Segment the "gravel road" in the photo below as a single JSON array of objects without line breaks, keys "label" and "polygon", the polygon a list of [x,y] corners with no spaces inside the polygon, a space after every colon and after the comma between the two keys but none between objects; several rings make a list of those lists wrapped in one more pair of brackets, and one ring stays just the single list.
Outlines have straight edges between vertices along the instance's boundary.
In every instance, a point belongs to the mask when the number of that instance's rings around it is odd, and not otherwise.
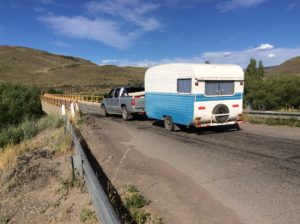
[{"label": "gravel road", "polygon": [[215,129],[166,132],[159,122],[146,120],[124,121],[118,117],[111,117],[105,118],[98,115],[89,115],[83,129],[83,134],[105,170],[116,185],[132,182],[139,186],[152,202],[152,209],[165,218],[168,223],[270,223],[279,224],[300,223],[300,128],[295,128],[245,124],[241,126],[242,131]]}]

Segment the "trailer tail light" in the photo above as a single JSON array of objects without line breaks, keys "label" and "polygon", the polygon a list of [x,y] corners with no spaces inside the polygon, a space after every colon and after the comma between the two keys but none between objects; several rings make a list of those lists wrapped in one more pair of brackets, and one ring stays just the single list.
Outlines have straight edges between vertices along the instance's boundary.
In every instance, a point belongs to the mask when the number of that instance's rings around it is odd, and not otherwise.
[{"label": "trailer tail light", "polygon": [[136,97],[132,97],[131,101],[131,105],[134,106],[136,105],[135,98]]},{"label": "trailer tail light", "polygon": [[233,104],[232,107],[234,108],[238,108],[239,106],[239,104]]},{"label": "trailer tail light", "polygon": [[205,110],[207,108],[204,106],[200,106],[199,105],[198,110]]}]

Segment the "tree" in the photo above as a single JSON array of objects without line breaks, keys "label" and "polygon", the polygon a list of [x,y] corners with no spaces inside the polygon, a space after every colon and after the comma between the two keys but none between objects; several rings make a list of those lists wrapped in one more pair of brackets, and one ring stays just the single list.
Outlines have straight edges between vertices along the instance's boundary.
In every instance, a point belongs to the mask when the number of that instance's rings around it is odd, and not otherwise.
[{"label": "tree", "polygon": [[257,76],[257,63],[255,59],[253,58],[252,57],[248,66],[247,66],[245,75],[248,76],[253,77]]},{"label": "tree", "polygon": [[264,72],[264,67],[262,62],[260,59],[259,64],[257,71],[257,75],[260,77],[264,77],[265,71]]},{"label": "tree", "polygon": [[265,107],[263,104],[266,94],[264,94],[263,82],[262,77],[264,73],[264,71],[263,66],[261,60],[259,63],[259,68],[257,68],[257,63],[255,59],[251,58],[250,62],[246,69],[245,74],[245,92],[244,90],[245,96],[245,103],[250,106],[254,109],[260,109]]}]

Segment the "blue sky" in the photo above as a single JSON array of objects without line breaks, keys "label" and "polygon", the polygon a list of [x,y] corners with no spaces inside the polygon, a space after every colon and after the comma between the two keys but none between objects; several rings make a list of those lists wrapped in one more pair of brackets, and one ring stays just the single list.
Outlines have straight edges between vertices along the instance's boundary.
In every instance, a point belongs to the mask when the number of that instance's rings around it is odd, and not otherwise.
[{"label": "blue sky", "polygon": [[148,66],[160,63],[180,61],[202,63],[207,60],[213,63],[233,63],[246,67],[251,57],[261,60],[267,66],[276,65],[292,57],[300,56],[300,0],[158,0],[149,1],[135,0],[0,0],[0,44],[24,46],[40,49],[59,54],[71,55],[88,59],[98,64],[106,64]]}]

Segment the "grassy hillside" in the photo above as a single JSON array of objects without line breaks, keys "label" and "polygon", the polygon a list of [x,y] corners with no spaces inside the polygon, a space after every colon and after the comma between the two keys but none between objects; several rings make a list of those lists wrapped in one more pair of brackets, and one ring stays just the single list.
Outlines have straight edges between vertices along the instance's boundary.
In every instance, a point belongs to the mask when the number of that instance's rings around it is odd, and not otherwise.
[{"label": "grassy hillside", "polygon": [[50,87],[54,87],[66,90],[69,92],[85,91],[86,92],[94,92],[100,89],[106,89],[113,86],[122,85],[129,83],[135,83],[142,82],[144,77],[145,68],[131,67],[120,67],[109,65],[103,66],[99,66],[87,60],[73,57],[53,54],[43,51],[22,47],[0,46],[0,82],[4,82],[21,83],[27,85],[35,85],[46,88]]},{"label": "grassy hillside", "polygon": [[292,58],[290,59],[278,66],[271,67],[266,69],[267,75],[273,76],[282,75],[293,75],[300,76],[300,56],[298,57]]}]

